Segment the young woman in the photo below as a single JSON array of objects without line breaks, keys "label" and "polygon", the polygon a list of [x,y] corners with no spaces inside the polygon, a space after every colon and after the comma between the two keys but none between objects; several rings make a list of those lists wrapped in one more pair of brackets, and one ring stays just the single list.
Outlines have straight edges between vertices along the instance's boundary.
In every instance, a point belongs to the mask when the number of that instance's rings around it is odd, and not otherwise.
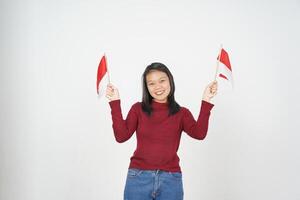
[{"label": "young woman", "polygon": [[199,117],[196,122],[190,111],[186,108],[179,105],[174,99],[175,86],[172,74],[164,64],[160,63],[153,63],[145,69],[142,77],[143,87],[143,95],[142,102],[137,102],[131,107],[125,120],[123,118],[120,103],[120,99],[118,89],[110,83],[107,87],[106,94],[111,108],[114,136],[119,143],[127,141],[136,131],[137,146],[130,163],[128,171],[124,193],[124,200],[183,200],[183,187],[181,169],[179,165],[179,159],[177,152],[179,146],[182,131],[186,132],[191,137],[199,140],[203,140],[207,134],[210,111],[214,105],[209,102],[216,95],[217,89],[217,82],[210,83],[206,88],[203,95]]}]

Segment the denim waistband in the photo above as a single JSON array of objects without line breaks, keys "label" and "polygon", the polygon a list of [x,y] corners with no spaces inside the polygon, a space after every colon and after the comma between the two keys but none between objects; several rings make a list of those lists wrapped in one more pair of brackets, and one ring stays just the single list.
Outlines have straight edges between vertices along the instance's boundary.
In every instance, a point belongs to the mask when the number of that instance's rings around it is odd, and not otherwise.
[{"label": "denim waistband", "polygon": [[182,173],[180,172],[175,172],[167,171],[159,169],[153,170],[146,170],[135,168],[129,168],[129,170],[143,171],[144,172],[149,173],[153,173],[157,174],[162,173],[171,173],[169,174],[174,173]]}]

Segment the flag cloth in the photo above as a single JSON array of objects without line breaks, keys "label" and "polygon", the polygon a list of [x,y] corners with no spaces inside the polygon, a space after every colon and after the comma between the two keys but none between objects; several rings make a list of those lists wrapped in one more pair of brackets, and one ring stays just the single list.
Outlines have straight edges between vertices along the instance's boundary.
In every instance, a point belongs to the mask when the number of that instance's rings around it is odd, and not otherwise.
[{"label": "flag cloth", "polygon": [[231,82],[232,86],[233,85],[233,81],[232,70],[228,54],[222,47],[220,55],[218,56],[219,64],[218,72],[218,76]]},{"label": "flag cloth", "polygon": [[97,80],[96,85],[97,93],[100,97],[104,93],[106,85],[107,85],[108,81],[108,74],[106,60],[105,54],[104,56],[102,56],[101,60],[98,66],[97,76]]}]

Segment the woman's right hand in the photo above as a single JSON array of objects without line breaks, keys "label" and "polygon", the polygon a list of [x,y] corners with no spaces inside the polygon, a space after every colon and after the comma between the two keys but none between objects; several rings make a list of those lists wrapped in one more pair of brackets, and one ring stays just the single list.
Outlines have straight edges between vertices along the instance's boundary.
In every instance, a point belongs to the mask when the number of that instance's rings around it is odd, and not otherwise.
[{"label": "woman's right hand", "polygon": [[119,100],[120,99],[118,89],[114,86],[112,84],[108,84],[107,86],[106,93],[106,97],[107,97],[109,101]]}]

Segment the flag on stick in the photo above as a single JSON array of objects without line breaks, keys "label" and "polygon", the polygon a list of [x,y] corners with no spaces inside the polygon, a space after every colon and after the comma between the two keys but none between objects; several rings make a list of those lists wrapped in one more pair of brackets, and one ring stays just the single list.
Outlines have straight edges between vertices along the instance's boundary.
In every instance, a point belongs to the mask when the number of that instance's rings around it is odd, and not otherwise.
[{"label": "flag on stick", "polygon": [[229,81],[233,86],[233,81],[232,70],[230,62],[228,53],[222,48],[222,46],[221,45],[221,49],[217,59],[218,59],[217,64],[217,66],[215,78],[216,81],[217,76]]},{"label": "flag on stick", "polygon": [[111,82],[110,81],[109,75],[107,67],[106,57],[107,56],[103,55],[100,62],[98,66],[97,77],[96,87],[98,96],[101,97],[103,94],[105,90],[107,83]]}]

